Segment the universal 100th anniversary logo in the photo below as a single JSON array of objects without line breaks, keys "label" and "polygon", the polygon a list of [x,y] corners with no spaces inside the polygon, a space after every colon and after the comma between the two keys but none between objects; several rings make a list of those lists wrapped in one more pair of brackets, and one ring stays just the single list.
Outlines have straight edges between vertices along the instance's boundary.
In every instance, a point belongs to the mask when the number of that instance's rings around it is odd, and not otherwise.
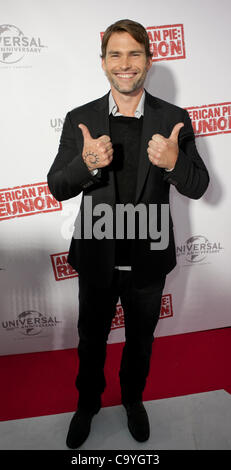
[{"label": "universal 100th anniversary logo", "polygon": [[181,244],[176,247],[176,252],[178,259],[182,260],[184,265],[194,265],[207,263],[211,260],[211,256],[219,254],[223,249],[220,241],[212,241],[203,235],[197,235],[191,237]]},{"label": "universal 100th anniversary logo", "polygon": [[1,326],[5,331],[10,332],[16,331],[18,333],[28,338],[36,336],[41,335],[41,333],[47,333],[51,329],[55,327],[61,323],[55,316],[51,315],[46,315],[43,313],[33,310],[27,310],[18,314],[15,319],[9,319],[5,321],[2,321]]},{"label": "universal 100th anniversary logo", "polygon": [[5,65],[15,66],[28,54],[38,54],[47,47],[43,43],[41,38],[37,36],[31,36],[27,35],[17,26],[10,24],[2,24],[0,27],[0,63]]}]

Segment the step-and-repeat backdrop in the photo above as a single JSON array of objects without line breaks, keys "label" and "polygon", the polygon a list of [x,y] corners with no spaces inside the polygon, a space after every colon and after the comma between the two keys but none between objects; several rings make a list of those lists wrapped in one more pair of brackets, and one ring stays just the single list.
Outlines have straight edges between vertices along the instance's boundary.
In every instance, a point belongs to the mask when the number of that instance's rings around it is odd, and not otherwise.
[{"label": "step-and-repeat backdrop", "polygon": [[[174,221],[178,265],[168,276],[162,300],[161,315],[156,334],[162,336],[230,326],[231,232],[230,212],[231,190],[230,178],[231,170],[230,150],[231,146],[230,41],[230,25],[231,5],[229,0],[213,1],[156,0],[101,2],[70,0],[20,0],[9,0],[1,5],[0,48],[1,105],[0,120],[1,169],[0,176],[0,296],[0,354],[13,354],[75,347],[78,342],[77,326],[78,310],[78,275],[67,263],[67,255],[81,196],[64,202],[57,202],[47,188],[47,173],[56,155],[65,115],[70,110],[105,94],[110,88],[101,67],[100,50],[101,34],[108,25],[122,18],[130,18],[140,22],[147,28],[153,53],[153,66],[145,83],[149,93],[188,109],[195,132],[197,147],[209,170],[211,181],[208,191],[202,199],[194,201],[178,194],[175,188],[171,188],[171,202]],[[124,341],[124,324],[122,308],[119,301],[108,341],[112,343]]]}]

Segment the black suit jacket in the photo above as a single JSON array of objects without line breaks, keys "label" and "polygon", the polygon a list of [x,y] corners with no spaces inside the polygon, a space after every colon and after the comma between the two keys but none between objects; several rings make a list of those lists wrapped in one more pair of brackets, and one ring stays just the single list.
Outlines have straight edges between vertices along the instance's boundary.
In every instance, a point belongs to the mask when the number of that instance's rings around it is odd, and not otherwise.
[{"label": "black suit jacket", "polygon": [[[173,184],[181,194],[190,198],[197,199],[203,195],[209,183],[209,176],[206,168],[196,149],[194,133],[188,113],[183,109],[152,96],[146,92],[144,108],[143,128],[141,140],[136,192],[136,204],[169,204],[169,187]],[[59,202],[74,197],[83,191],[83,195],[92,195],[92,206],[102,203],[106,203],[115,208],[115,187],[114,174],[108,166],[100,170],[96,176],[92,176],[82,158],[83,139],[81,130],[77,127],[81,122],[87,126],[93,138],[97,138],[102,135],[109,135],[108,94],[101,98],[72,110],[67,114],[64,124],[58,153],[48,173],[48,183],[50,191]],[[115,240],[78,239],[72,238],[68,260],[74,269],[96,285],[108,285],[112,278],[115,260]],[[172,220],[170,213],[169,236],[169,246],[163,250],[150,250],[150,240],[142,240],[136,239],[132,241],[132,270],[135,284],[140,286],[152,281],[156,277],[166,274],[172,270],[176,264],[175,246]],[[175,124],[183,121],[184,127],[180,130],[179,139],[179,154],[174,170],[169,172],[151,164],[148,158],[147,152],[148,142],[154,134],[159,133],[168,139]]]}]

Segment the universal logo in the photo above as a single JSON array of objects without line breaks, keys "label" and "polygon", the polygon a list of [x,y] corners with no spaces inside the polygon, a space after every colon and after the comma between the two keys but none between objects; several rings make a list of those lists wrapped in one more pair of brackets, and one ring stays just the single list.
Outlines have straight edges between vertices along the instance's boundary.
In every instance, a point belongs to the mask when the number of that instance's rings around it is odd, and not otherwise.
[{"label": "universal logo", "polygon": [[50,125],[52,129],[56,132],[61,132],[63,128],[64,120],[65,119],[59,118],[54,118],[50,119]]},{"label": "universal logo", "polygon": [[40,37],[31,37],[27,36],[16,26],[9,24],[0,25],[0,62],[7,64],[15,64],[22,60],[25,55],[29,53],[34,53],[36,54],[41,53],[42,50],[48,46],[43,45]]},{"label": "universal logo", "polygon": [[198,236],[193,236],[188,239],[185,243],[180,246],[177,246],[176,251],[178,257],[183,257],[185,261],[191,264],[196,264],[206,260],[210,255],[214,254],[218,254],[223,248],[219,242],[210,242],[206,237],[201,235],[196,235]]},{"label": "universal logo", "polygon": [[2,322],[2,328],[8,331],[13,331],[15,330],[25,336],[29,337],[38,335],[47,328],[52,328],[56,326],[62,322],[57,320],[55,316],[50,316],[48,317],[41,313],[37,311],[33,310],[29,310],[23,312],[18,315],[16,320],[10,320]]}]

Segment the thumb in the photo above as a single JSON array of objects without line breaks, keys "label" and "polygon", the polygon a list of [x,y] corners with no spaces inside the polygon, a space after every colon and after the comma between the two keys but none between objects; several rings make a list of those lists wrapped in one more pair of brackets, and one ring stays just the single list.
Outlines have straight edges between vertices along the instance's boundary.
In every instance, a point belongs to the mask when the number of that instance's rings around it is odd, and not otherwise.
[{"label": "thumb", "polygon": [[170,136],[169,139],[174,141],[176,143],[178,142],[178,138],[179,134],[181,128],[185,126],[184,125],[181,121],[181,123],[177,123],[173,128]]},{"label": "thumb", "polygon": [[91,135],[86,125],[82,124],[80,124],[77,126],[81,129],[84,140],[88,139],[92,139]]}]

